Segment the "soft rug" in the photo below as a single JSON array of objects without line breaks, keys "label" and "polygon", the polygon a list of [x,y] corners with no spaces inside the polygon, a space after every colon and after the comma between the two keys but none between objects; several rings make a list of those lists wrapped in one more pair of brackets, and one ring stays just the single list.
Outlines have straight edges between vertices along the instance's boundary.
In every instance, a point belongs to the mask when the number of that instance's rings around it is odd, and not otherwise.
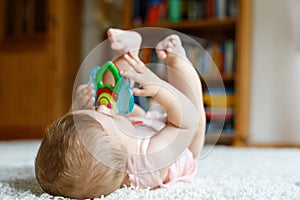
[{"label": "soft rug", "polygon": [[[196,179],[191,183],[179,183],[170,189],[142,190],[143,189],[134,190],[130,188],[121,188],[110,195],[106,197],[100,197],[97,199],[108,200],[153,200],[157,199],[166,200],[171,200],[175,199],[182,200],[201,200],[209,199],[216,200],[235,199],[240,200],[244,199],[263,200],[300,200],[300,149],[278,149],[238,148],[219,146],[207,146],[205,149],[206,155],[198,159],[199,169]],[[20,199],[24,200],[47,199],[58,199],[63,200],[66,198],[60,197],[54,197],[43,192],[36,181],[34,174],[34,159],[40,143],[40,141],[15,141],[11,142],[0,142],[0,200],[11,200]]]}]

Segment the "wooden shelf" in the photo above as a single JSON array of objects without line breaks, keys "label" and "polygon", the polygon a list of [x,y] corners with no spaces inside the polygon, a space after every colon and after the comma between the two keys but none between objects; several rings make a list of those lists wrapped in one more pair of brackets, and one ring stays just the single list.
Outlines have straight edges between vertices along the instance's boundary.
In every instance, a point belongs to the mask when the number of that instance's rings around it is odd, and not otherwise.
[{"label": "wooden shelf", "polygon": [[[44,138],[44,129],[57,118],[65,114],[72,103],[72,93],[77,71],[81,63],[81,23],[78,23],[82,17],[82,1],[74,1],[68,6],[69,0],[34,1],[32,0],[22,1],[0,0],[0,11],[2,18],[0,16],[0,61],[1,65],[0,82],[0,94],[6,98],[1,98],[0,133],[0,139],[21,139]],[[63,83],[59,88],[54,83]],[[23,90],[24,86],[30,88],[30,90]],[[25,97],[25,100],[21,100],[17,97]]]},{"label": "wooden shelf", "polygon": [[[218,77],[207,75],[203,75],[202,77],[201,75],[201,80],[204,81],[204,80],[207,81],[212,82],[219,81],[220,79],[220,77]],[[235,79],[235,75],[233,74],[221,74],[221,77],[223,81],[234,81]]]},{"label": "wooden shelf", "polygon": [[[234,98],[236,99],[234,107],[235,111],[234,120],[234,134],[223,133],[219,139],[215,133],[209,133],[205,136],[207,141],[211,140],[215,141],[218,140],[218,144],[237,144],[242,142],[246,143],[249,133],[249,105],[250,95],[249,90],[250,84],[251,33],[251,24],[252,0],[237,0],[237,10],[236,17],[227,17],[223,19],[213,18],[207,18],[199,20],[182,20],[177,22],[163,21],[153,24],[147,23],[133,24],[133,17],[132,15],[134,11],[132,0],[125,0],[124,25],[122,26],[128,29],[146,27],[161,27],[178,31],[188,35],[197,37],[202,39],[206,46],[205,47],[210,47],[209,42],[215,43],[219,45],[231,40],[234,42],[235,48],[234,62],[235,66],[233,74],[220,74],[225,87],[234,89]],[[210,71],[206,75],[201,73],[201,79],[204,90],[206,86],[219,88],[220,84],[220,77],[215,77],[210,75]]]},{"label": "wooden shelf", "polygon": [[235,134],[233,133],[222,133],[220,136],[219,133],[207,133],[205,137],[206,139],[206,143],[209,144],[215,144],[213,143],[222,144],[226,144],[231,145],[235,136]]},{"label": "wooden shelf", "polygon": [[49,34],[34,34],[30,35],[24,35],[10,36],[6,38],[2,41],[0,41],[0,50],[1,52],[6,51],[28,51],[30,48],[30,51],[35,50],[45,49],[47,46],[46,44],[49,40]]},{"label": "wooden shelf", "polygon": [[228,18],[221,19],[213,18],[197,20],[182,20],[178,22],[173,22],[167,21],[161,22],[154,24],[150,24],[132,25],[129,26],[128,29],[132,28],[145,27],[162,27],[170,29],[174,29],[178,30],[185,29],[199,29],[204,28],[202,29],[209,28],[219,28],[217,29],[224,28],[234,28],[236,23],[236,19],[232,17],[228,17]]}]

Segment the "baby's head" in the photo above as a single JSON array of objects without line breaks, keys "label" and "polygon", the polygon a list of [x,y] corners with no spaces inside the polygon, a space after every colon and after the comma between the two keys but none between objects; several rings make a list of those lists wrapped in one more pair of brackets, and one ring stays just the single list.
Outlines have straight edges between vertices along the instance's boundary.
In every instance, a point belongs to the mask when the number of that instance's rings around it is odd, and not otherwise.
[{"label": "baby's head", "polygon": [[[43,140],[37,155],[35,163],[35,171],[37,180],[44,191],[54,195],[60,195],[72,198],[91,198],[109,194],[121,186],[126,175],[125,170],[127,158],[126,154],[118,148],[114,146],[103,132],[103,128],[99,122],[89,115],[82,113],[70,113],[57,120],[49,127],[47,136]],[[111,163],[114,169],[102,163]],[[96,159],[101,157],[101,160]]]}]

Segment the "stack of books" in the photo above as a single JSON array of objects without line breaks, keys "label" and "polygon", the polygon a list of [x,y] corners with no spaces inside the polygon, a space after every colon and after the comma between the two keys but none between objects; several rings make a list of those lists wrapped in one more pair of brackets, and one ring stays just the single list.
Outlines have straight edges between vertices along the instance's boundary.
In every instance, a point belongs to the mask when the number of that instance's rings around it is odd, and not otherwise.
[{"label": "stack of books", "polygon": [[205,107],[207,122],[207,124],[206,129],[207,133],[220,133],[220,132],[228,134],[233,134],[234,132],[234,107],[233,109],[234,103],[234,91],[235,90],[226,88],[227,89],[219,89],[213,88],[215,89],[206,89],[203,94],[203,99]]},{"label": "stack of books", "polygon": [[205,48],[206,51],[198,46],[193,45],[189,45],[185,46],[186,51],[189,58],[194,66],[202,76],[213,77],[216,72],[216,67],[219,74],[226,75],[233,75],[235,70],[236,52],[236,48],[234,40],[230,39],[223,43],[211,42],[206,45]]},{"label": "stack of books", "polygon": [[168,21],[171,22],[177,22],[183,20],[199,20],[203,19],[212,18],[222,19],[228,17],[235,17],[237,14],[237,0],[134,0],[133,3],[134,6],[133,11],[133,22],[135,25],[139,25],[143,23],[151,24],[155,24]]}]

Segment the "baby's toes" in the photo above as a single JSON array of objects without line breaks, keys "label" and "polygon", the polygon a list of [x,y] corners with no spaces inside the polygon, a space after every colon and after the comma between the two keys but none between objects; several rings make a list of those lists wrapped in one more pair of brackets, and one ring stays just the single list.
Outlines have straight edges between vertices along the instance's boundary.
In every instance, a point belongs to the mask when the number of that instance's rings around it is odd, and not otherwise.
[{"label": "baby's toes", "polygon": [[107,35],[110,40],[113,41],[116,39],[116,35],[120,34],[120,30],[112,28],[109,28],[107,32]]},{"label": "baby's toes", "polygon": [[164,47],[166,50],[171,49],[175,47],[175,45],[173,41],[174,40],[167,40],[165,43],[165,47]]},{"label": "baby's toes", "polygon": [[156,49],[158,58],[161,60],[165,59],[167,56],[166,52],[163,50]]},{"label": "baby's toes", "polygon": [[174,34],[169,36],[169,40],[171,41],[175,48],[176,45],[177,46],[181,46],[181,41],[179,36]]},{"label": "baby's toes", "polygon": [[161,60],[166,58],[167,56],[166,52],[169,47],[170,49],[170,42],[165,39],[165,40],[162,41],[158,43],[157,47],[156,45],[156,50],[158,58],[161,59]]}]

